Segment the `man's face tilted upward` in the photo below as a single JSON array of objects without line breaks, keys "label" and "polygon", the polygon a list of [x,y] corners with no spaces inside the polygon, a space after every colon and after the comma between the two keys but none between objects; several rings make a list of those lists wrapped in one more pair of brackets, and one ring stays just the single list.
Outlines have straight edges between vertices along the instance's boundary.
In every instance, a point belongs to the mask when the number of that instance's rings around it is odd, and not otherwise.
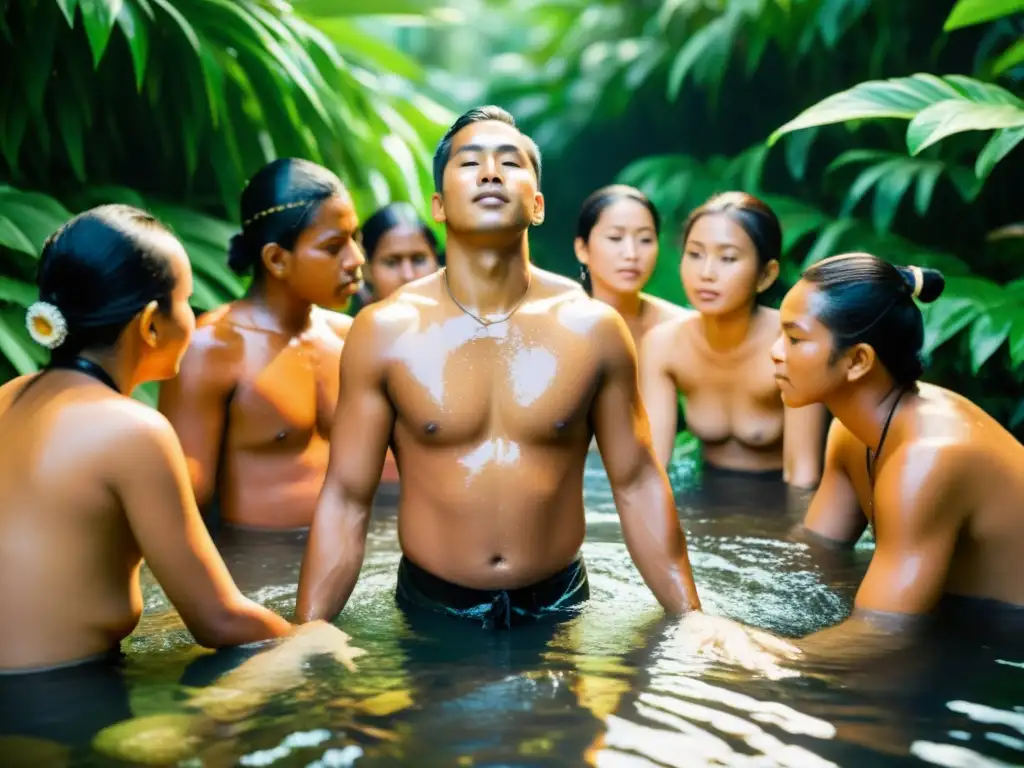
[{"label": "man's face tilted upward", "polygon": [[446,222],[450,231],[471,234],[523,232],[543,215],[543,197],[538,190],[537,174],[528,154],[528,140],[515,128],[502,122],[488,120],[467,125],[452,137],[451,152],[444,170],[442,189],[432,198],[435,221]]}]

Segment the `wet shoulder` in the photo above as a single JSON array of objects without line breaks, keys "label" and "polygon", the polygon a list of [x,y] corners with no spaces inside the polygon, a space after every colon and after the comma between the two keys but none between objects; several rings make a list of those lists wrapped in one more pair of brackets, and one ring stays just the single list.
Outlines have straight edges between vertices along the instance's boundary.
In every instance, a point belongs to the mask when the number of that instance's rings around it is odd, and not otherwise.
[{"label": "wet shoulder", "polygon": [[948,450],[958,445],[960,450],[980,455],[996,449],[1007,439],[1016,444],[1024,458],[1024,446],[1017,443],[1007,430],[981,407],[960,394],[936,385],[919,382],[913,427],[915,437],[930,444],[946,446]]},{"label": "wet shoulder", "polygon": [[313,322],[324,327],[327,331],[336,336],[344,342],[354,322],[352,317],[343,313],[329,310],[318,307],[314,307],[313,312]]},{"label": "wet shoulder", "polygon": [[383,348],[402,334],[420,327],[438,312],[443,290],[440,271],[403,286],[386,298],[365,306],[355,317],[347,336],[347,341],[351,342],[356,339]]}]

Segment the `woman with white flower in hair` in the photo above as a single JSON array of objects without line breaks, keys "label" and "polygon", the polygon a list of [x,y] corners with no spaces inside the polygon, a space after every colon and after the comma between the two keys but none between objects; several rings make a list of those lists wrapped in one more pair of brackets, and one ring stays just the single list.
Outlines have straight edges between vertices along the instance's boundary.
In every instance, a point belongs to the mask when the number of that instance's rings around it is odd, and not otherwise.
[{"label": "woman with white flower in hair", "polygon": [[135,628],[143,609],[139,572],[143,557],[197,642],[209,647],[232,646],[289,635],[292,624],[241,595],[212,543],[196,507],[182,449],[169,422],[156,411],[129,397],[141,383],[173,377],[194,330],[191,266],[181,243],[151,215],[131,207],[115,204],[86,211],[60,228],[45,244],[38,269],[39,300],[29,308],[26,321],[32,337],[51,351],[51,361],[41,373],[16,378],[0,388],[0,614],[0,697],[4,731],[21,695],[42,684],[37,676],[23,673],[73,667],[78,678],[90,677],[86,670],[111,666],[119,657],[119,643]]}]

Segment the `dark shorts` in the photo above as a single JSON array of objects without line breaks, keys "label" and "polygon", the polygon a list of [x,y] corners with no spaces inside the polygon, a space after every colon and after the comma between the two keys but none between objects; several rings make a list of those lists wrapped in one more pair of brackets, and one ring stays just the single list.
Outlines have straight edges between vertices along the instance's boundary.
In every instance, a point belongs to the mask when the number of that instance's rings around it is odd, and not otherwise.
[{"label": "dark shorts", "polygon": [[399,565],[396,589],[396,600],[403,610],[439,614],[481,622],[485,629],[499,629],[549,619],[565,619],[575,614],[575,608],[589,597],[589,584],[582,556],[578,556],[567,568],[533,585],[509,590],[478,590],[453,584],[433,575],[413,563],[403,556]]},{"label": "dark shorts", "polygon": [[77,663],[41,671],[0,673],[0,736],[23,736],[57,742],[72,747],[87,747],[95,734],[104,728],[132,716],[123,668],[124,657],[117,651]]}]

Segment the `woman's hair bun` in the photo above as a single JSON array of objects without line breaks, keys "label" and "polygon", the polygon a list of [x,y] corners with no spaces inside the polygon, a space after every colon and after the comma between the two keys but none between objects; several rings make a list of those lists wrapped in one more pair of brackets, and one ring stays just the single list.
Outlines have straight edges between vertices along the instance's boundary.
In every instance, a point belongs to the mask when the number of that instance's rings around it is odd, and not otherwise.
[{"label": "woman's hair bun", "polygon": [[240,232],[231,237],[228,247],[228,252],[227,263],[229,268],[238,275],[245,275],[253,266],[250,253],[245,246],[244,233]]},{"label": "woman's hair bun", "polygon": [[913,266],[905,267],[901,266],[897,268],[912,295],[916,292],[916,300],[922,303],[930,303],[935,301],[942,293],[945,287],[945,278],[940,270]]}]

